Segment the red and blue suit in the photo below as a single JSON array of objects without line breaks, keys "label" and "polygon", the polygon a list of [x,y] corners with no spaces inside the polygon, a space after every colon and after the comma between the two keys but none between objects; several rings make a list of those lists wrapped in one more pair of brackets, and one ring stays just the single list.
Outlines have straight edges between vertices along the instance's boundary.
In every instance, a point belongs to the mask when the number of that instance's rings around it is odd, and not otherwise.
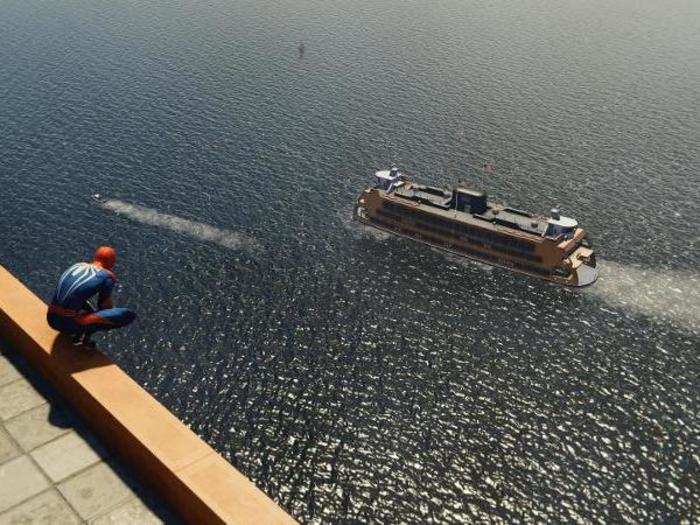
[{"label": "red and blue suit", "polygon": [[[111,293],[116,283],[116,277],[113,272],[99,266],[88,263],[77,263],[66,270],[61,276],[48,309],[47,320],[50,326],[62,333],[75,334],[92,334],[98,331],[108,330],[125,326],[134,321],[136,317],[134,312],[126,308],[111,308]],[[90,305],[89,300],[97,294],[97,311]]]}]

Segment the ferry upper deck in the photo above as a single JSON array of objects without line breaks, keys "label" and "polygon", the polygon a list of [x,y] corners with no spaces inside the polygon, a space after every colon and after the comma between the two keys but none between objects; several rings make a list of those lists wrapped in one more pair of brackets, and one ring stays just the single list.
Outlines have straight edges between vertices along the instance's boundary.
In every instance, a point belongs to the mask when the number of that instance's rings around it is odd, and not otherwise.
[{"label": "ferry upper deck", "polygon": [[399,202],[404,201],[431,213],[448,212],[443,216],[480,226],[502,227],[497,229],[511,230],[508,232],[535,241],[545,238],[562,241],[575,236],[578,224],[574,219],[560,215],[557,209],[553,209],[550,218],[488,201],[486,194],[463,187],[459,187],[449,191],[443,189],[415,183],[406,179],[405,175],[393,170],[377,172],[378,188],[385,190],[385,197]]}]

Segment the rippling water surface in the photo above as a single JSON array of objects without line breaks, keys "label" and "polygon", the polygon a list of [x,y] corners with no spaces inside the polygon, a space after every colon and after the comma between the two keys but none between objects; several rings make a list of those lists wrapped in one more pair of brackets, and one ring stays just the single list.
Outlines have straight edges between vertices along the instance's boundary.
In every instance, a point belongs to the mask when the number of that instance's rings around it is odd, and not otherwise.
[{"label": "rippling water surface", "polygon": [[[120,248],[118,301],[136,307],[140,321],[128,330],[103,337],[100,343],[127,371],[300,521],[450,522],[492,519],[517,520],[670,521],[693,518],[700,488],[698,399],[700,288],[698,269],[700,62],[700,3],[692,1],[470,1],[234,2],[49,2],[8,0],[0,4],[0,261],[46,298],[62,268],[107,241]],[[602,276],[594,288],[572,291],[443,255],[408,241],[364,231],[350,220],[352,201],[376,169],[393,163],[444,186],[463,177],[511,204],[541,212],[556,204],[590,230],[601,260]],[[474,168],[493,161],[493,176]]]}]

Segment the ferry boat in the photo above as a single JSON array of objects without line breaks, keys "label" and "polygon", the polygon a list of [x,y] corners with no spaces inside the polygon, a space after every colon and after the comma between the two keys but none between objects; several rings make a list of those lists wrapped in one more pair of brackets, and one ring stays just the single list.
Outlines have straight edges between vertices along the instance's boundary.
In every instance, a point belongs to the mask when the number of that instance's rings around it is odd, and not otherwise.
[{"label": "ferry boat", "polygon": [[376,172],[376,185],[364,190],[358,198],[354,212],[355,218],[361,222],[392,233],[411,238],[434,247],[474,259],[484,263],[505,268],[567,286],[580,287],[592,284],[598,277],[595,255],[588,241],[586,233],[574,219],[561,215],[557,209],[552,209],[549,218],[488,201],[485,193],[459,185],[450,191],[416,183],[396,168]]}]

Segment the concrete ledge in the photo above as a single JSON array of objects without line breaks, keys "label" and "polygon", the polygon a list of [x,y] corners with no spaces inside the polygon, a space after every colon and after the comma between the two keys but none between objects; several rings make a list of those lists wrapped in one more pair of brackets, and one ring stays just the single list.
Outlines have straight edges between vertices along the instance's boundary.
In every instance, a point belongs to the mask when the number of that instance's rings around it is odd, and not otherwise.
[{"label": "concrete ledge", "polygon": [[293,519],[204,442],[100,351],[77,350],[46,323],[46,305],[4,268],[0,265],[0,334],[55,386],[57,390],[71,403],[94,433],[123,460],[189,523],[294,523]]}]

